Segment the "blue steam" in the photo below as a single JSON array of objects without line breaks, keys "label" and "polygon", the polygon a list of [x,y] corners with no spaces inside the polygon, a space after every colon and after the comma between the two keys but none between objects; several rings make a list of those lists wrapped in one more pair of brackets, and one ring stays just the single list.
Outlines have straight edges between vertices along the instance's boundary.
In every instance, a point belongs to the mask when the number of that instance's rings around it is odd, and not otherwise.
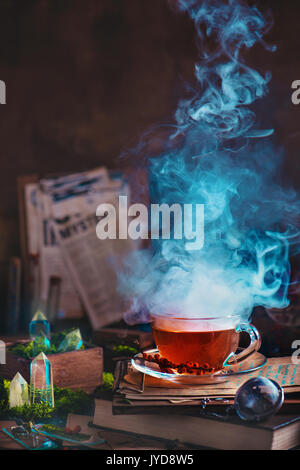
[{"label": "blue steam", "polygon": [[289,256],[299,251],[299,233],[296,227],[299,219],[299,198],[294,190],[284,188],[280,183],[283,159],[282,152],[275,147],[271,136],[273,129],[258,129],[256,115],[250,105],[267,93],[270,74],[264,76],[244,63],[241,53],[259,43],[271,51],[276,49],[266,45],[262,38],[272,25],[258,10],[238,0],[177,0],[178,8],[189,14],[195,25],[200,62],[195,65],[196,88],[190,90],[188,97],[179,101],[172,132],[164,142],[164,149],[158,157],[147,157],[153,203],[205,204],[205,245],[200,251],[186,251],[185,240],[159,240],[153,249],[135,252],[126,260],[123,273],[119,277],[120,290],[132,303],[125,317],[127,321],[133,323],[147,320],[148,314],[162,313],[189,317],[224,316],[236,314],[248,319],[254,307],[259,305],[271,308],[285,308],[289,302],[287,297],[290,274]]}]

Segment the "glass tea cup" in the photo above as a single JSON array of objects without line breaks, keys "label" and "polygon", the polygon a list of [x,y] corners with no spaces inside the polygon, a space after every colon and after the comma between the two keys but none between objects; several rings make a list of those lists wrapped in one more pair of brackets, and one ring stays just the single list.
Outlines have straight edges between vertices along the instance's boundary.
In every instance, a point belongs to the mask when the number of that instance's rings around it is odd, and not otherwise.
[{"label": "glass tea cup", "polygon": [[[170,315],[153,315],[151,318],[151,326],[155,342],[160,355],[174,365],[192,364],[196,367],[203,367],[214,371],[218,371],[224,367],[239,363],[255,352],[259,350],[261,343],[260,335],[256,328],[248,323],[241,320],[240,316],[193,318],[174,317]],[[237,353],[240,332],[246,332],[250,338],[250,343],[248,347]]]}]

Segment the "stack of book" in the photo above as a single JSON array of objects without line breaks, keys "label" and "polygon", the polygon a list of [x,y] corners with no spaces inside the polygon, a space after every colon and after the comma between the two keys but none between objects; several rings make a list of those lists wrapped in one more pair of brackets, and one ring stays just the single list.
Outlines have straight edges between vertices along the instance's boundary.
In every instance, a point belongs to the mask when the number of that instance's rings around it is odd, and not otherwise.
[{"label": "stack of book", "polygon": [[[223,383],[190,387],[177,385],[147,376],[143,382],[141,374],[129,367],[124,376],[118,382],[113,402],[99,399],[95,399],[95,413],[93,419],[93,425],[105,429],[113,429],[134,435],[147,436],[173,442],[178,441],[184,444],[199,447],[223,449],[288,449],[300,445],[300,402],[299,398],[300,384],[300,371],[297,364],[292,364],[289,358],[270,358],[264,367],[251,373],[233,376]],[[235,393],[239,386],[252,376],[264,376],[275,380],[283,386],[285,393],[285,405],[278,414],[261,423],[246,422],[233,413],[227,413],[228,405],[232,404]]]},{"label": "stack of book", "polygon": [[300,445],[300,414],[279,414],[261,423],[255,424],[246,422],[235,416],[224,419],[209,414],[205,418],[195,406],[193,413],[177,414],[173,409],[166,413],[154,414],[113,415],[112,403],[108,401],[95,399],[95,413],[93,419],[93,425],[103,430],[117,430],[133,436],[151,437],[170,442],[180,442],[189,449],[189,446],[230,450],[281,450],[290,449]]},{"label": "stack of book", "polygon": [[[114,407],[115,413],[121,413],[122,408],[121,403],[124,402],[123,410],[124,413],[126,404],[128,409],[139,407],[147,408],[147,406],[161,406],[162,403],[168,401],[170,405],[195,404],[203,403],[216,404],[214,405],[231,403],[239,387],[248,380],[253,377],[266,377],[275,381],[283,387],[286,397],[286,402],[291,403],[296,401],[300,393],[300,369],[298,364],[293,364],[290,357],[282,357],[280,358],[269,358],[264,366],[258,369],[248,373],[236,373],[228,376],[226,380],[221,382],[206,384],[201,382],[197,385],[185,385],[150,376],[144,376],[130,365],[124,370],[116,384],[117,391],[114,402],[119,404]],[[130,413],[134,412],[129,410]]]}]

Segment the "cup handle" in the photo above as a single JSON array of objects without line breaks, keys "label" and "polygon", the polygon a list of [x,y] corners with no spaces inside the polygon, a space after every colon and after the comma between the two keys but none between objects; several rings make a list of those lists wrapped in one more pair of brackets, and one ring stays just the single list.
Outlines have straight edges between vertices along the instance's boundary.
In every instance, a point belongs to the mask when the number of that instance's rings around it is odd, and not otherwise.
[{"label": "cup handle", "polygon": [[226,360],[223,365],[226,366],[230,366],[241,362],[246,359],[255,352],[258,351],[261,345],[261,338],[259,333],[257,329],[252,325],[248,323],[242,323],[237,326],[236,331],[239,332],[247,332],[250,337],[250,343],[248,347],[239,353],[231,353]]}]

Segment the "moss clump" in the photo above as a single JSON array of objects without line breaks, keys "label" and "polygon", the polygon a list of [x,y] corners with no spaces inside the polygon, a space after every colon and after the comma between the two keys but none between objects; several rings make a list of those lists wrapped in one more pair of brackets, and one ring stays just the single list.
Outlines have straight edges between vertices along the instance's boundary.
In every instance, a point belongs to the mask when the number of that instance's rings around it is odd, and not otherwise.
[{"label": "moss clump", "polygon": [[131,346],[125,345],[115,345],[117,346],[113,346],[112,350],[115,355],[119,355],[130,356],[134,355],[138,353],[138,350],[135,348]]},{"label": "moss clump", "polygon": [[3,410],[7,410],[9,406],[9,392],[10,382],[2,377],[0,377],[0,411]]},{"label": "moss clump", "polygon": [[20,407],[9,408],[9,388],[10,382],[5,380],[4,383],[4,390],[2,386],[2,398],[0,401],[0,417],[12,418],[15,419],[19,418],[25,421],[31,421],[35,422],[44,421],[54,417],[63,417],[70,413],[88,413],[92,411],[93,403],[93,397],[81,390],[73,390],[62,388],[54,387],[54,395],[55,407],[53,408],[46,404],[42,403],[38,403],[30,405],[24,405]]},{"label": "moss clump", "polygon": [[[55,334],[51,336],[51,344],[49,352],[43,341],[40,342],[40,344],[35,343],[32,341],[26,344],[18,344],[10,348],[8,351],[15,355],[29,360],[37,355],[41,352],[48,354],[53,354],[58,353],[59,346],[67,334],[73,331],[73,329],[69,330],[66,330]],[[79,350],[84,350],[85,348],[83,344]]]},{"label": "moss clump", "polygon": [[114,383],[114,377],[112,373],[108,372],[103,372],[103,384],[102,384],[96,388],[95,393],[95,397],[98,398],[110,398],[112,394]]},{"label": "moss clump", "polygon": [[53,417],[54,413],[54,409],[48,405],[43,403],[37,403],[30,405],[24,405],[20,407],[15,407],[8,410],[8,416],[17,419],[21,419],[27,422],[30,421],[35,422],[47,420]]},{"label": "moss clump", "polygon": [[108,372],[103,372],[103,384],[99,386],[102,387],[106,390],[108,390],[112,391],[113,389],[114,381],[114,377],[112,373]]},{"label": "moss clump", "polygon": [[94,400],[92,396],[88,394],[81,390],[72,390],[63,388],[54,387],[55,403],[55,412],[59,415],[66,415],[69,413],[82,413],[84,414],[90,412],[93,406]]}]

